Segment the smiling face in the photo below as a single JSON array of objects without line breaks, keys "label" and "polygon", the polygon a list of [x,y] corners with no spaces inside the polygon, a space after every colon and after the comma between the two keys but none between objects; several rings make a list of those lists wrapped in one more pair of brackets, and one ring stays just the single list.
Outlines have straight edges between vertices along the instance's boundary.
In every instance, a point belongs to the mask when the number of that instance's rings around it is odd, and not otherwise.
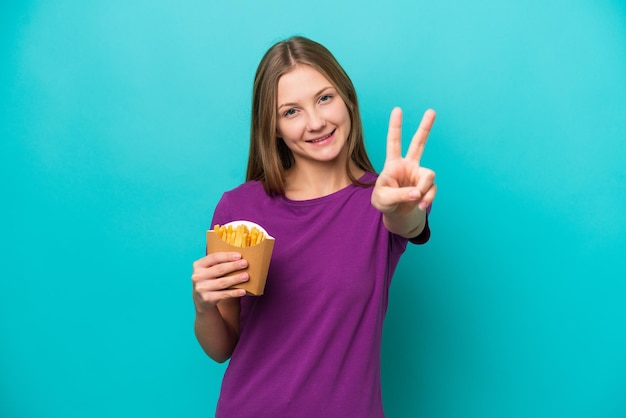
[{"label": "smiling face", "polygon": [[293,154],[296,165],[307,162],[330,163],[339,163],[342,168],[347,157],[347,141],[351,125],[350,116],[345,103],[332,84],[318,71],[307,65],[298,65],[291,71],[285,74],[279,79],[277,89],[277,136],[281,138]]}]

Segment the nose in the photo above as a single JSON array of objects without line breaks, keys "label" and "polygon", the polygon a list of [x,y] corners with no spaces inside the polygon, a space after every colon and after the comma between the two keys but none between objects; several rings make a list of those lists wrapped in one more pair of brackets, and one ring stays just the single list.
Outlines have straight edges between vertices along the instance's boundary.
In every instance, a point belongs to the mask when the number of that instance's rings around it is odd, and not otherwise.
[{"label": "nose", "polygon": [[316,131],[321,129],[326,126],[326,122],[321,112],[317,111],[311,111],[308,116],[307,125],[307,131]]}]

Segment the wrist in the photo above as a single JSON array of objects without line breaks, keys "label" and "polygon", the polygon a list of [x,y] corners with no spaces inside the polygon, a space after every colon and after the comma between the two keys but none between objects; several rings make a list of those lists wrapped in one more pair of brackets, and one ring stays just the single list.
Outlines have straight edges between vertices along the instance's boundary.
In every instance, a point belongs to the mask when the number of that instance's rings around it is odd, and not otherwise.
[{"label": "wrist", "polygon": [[213,315],[219,312],[217,306],[217,304],[207,303],[201,303],[197,301],[196,300],[194,304],[196,316],[201,317],[205,317]]},{"label": "wrist", "polygon": [[426,224],[426,212],[420,209],[416,206],[411,212],[401,214],[397,213],[383,214],[383,221],[385,226],[390,232],[408,238],[412,238],[418,236],[423,230]]}]

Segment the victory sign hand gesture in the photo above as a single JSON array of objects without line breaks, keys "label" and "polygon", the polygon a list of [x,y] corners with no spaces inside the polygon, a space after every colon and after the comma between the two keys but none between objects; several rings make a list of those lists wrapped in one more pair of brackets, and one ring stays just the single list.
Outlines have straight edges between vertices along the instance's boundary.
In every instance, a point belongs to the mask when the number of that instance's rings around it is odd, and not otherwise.
[{"label": "victory sign hand gesture", "polygon": [[435,175],[434,171],[421,166],[420,162],[428,136],[435,119],[435,112],[430,109],[425,112],[420,124],[411,141],[405,157],[402,157],[401,137],[402,125],[402,112],[400,108],[394,108],[390,117],[387,142],[386,158],[383,169],[376,182],[371,199],[373,206],[386,216],[386,225],[390,219],[405,218],[400,224],[410,224],[410,218],[415,217],[415,208],[423,212],[434,200],[437,188],[434,183]]}]

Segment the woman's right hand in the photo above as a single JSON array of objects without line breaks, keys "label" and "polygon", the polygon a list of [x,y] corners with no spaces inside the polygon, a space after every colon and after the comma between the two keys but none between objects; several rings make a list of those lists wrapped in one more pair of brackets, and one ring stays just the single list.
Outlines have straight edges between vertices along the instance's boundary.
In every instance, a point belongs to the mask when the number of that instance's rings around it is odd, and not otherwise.
[{"label": "woman's right hand", "polygon": [[241,254],[234,252],[215,252],[207,255],[197,260],[193,264],[193,272],[191,277],[193,285],[193,299],[197,311],[202,312],[213,309],[222,300],[242,297],[247,293],[242,289],[229,289],[231,286],[245,282],[249,280],[249,273],[243,272],[227,277],[223,277],[230,273],[244,269],[248,266],[247,260],[241,258]]}]

